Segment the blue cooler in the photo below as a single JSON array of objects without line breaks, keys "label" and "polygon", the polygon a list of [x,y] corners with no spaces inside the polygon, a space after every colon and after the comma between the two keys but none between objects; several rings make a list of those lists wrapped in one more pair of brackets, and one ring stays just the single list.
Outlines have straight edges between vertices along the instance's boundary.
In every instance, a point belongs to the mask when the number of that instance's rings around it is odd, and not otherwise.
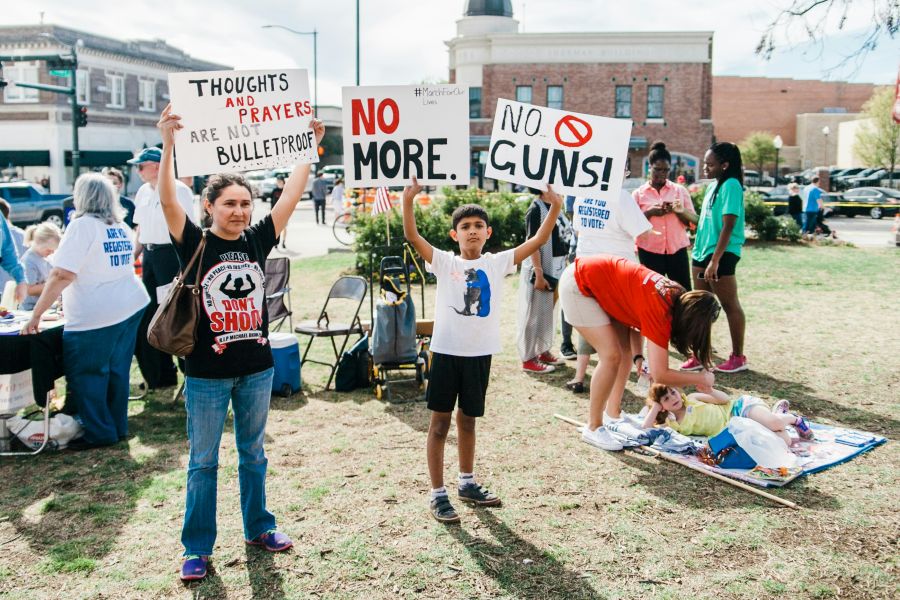
[{"label": "blue cooler", "polygon": [[269,339],[274,361],[274,375],[272,385],[272,393],[287,397],[299,391],[301,387],[301,364],[298,339],[291,333],[270,332]]}]

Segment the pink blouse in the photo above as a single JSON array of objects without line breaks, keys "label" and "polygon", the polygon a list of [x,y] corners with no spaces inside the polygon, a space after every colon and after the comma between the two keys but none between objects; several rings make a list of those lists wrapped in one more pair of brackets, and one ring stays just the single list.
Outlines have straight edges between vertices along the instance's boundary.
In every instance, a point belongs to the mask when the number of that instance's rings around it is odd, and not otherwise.
[{"label": "pink blouse", "polygon": [[[651,232],[638,238],[637,245],[640,249],[657,254],[673,254],[683,248],[688,247],[690,243],[687,233],[687,225],[682,222],[673,211],[662,216],[649,217],[649,220],[657,234]],[[641,211],[646,211],[658,204],[665,202],[672,202],[680,198],[683,204],[685,212],[696,214],[689,192],[682,186],[668,180],[658,193],[648,182],[633,192],[633,196]]]}]

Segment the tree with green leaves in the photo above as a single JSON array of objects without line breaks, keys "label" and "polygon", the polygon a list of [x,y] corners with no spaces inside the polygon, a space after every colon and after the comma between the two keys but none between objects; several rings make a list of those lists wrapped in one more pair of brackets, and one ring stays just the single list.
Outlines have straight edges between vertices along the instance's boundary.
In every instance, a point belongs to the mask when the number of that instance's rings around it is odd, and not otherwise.
[{"label": "tree with green leaves", "polygon": [[746,165],[751,165],[762,175],[764,166],[774,161],[776,154],[776,149],[774,143],[774,136],[767,132],[757,131],[749,134],[743,141],[738,144],[741,152],[742,161]]},{"label": "tree with green leaves", "polygon": [[896,187],[896,183],[893,179],[893,175],[900,151],[900,125],[893,120],[892,115],[894,100],[894,90],[890,87],[877,88],[872,97],[863,105],[863,113],[865,120],[857,130],[854,148],[856,155],[863,161],[866,166],[877,166],[888,170],[891,175],[890,182],[892,187]]}]

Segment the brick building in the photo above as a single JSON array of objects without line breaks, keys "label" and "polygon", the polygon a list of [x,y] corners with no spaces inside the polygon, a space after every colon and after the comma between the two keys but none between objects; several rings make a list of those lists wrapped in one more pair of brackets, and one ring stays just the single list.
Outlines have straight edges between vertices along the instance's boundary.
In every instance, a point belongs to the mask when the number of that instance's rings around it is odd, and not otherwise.
[{"label": "brick building", "polygon": [[[0,55],[49,56],[68,55],[75,46],[78,62],[76,84],[78,105],[88,107],[88,126],[78,130],[82,170],[105,166],[120,166],[140,148],[156,144],[161,140],[155,127],[159,113],[168,100],[167,74],[171,72],[228,69],[228,66],[197,60],[160,40],[139,40],[123,41],[52,25],[0,27]],[[16,87],[12,83],[4,88],[0,103],[0,168],[14,168],[20,176],[31,179],[49,176],[52,192],[62,192],[71,189],[72,114],[67,95]],[[3,62],[2,75],[5,80],[68,86],[68,77],[54,77],[46,60]]]},{"label": "brick building", "polygon": [[713,97],[712,110],[716,140],[739,142],[755,131],[762,131],[781,136],[783,141],[782,164],[786,169],[808,168],[817,165],[832,165],[837,163],[838,131],[841,122],[857,119],[864,103],[871,97],[877,86],[873,84],[755,77],[715,76],[712,82]]},{"label": "brick building", "polygon": [[702,155],[713,140],[711,55],[713,32],[575,33],[519,33],[510,0],[469,0],[465,6],[463,18],[457,21],[457,36],[448,42],[450,82],[470,86],[470,128],[473,174],[478,167],[479,152],[487,150],[497,98],[504,98],[589,114],[630,119],[633,123],[628,159],[634,176],[640,176],[649,145],[658,140],[664,140],[672,153],[676,170],[699,179]]}]

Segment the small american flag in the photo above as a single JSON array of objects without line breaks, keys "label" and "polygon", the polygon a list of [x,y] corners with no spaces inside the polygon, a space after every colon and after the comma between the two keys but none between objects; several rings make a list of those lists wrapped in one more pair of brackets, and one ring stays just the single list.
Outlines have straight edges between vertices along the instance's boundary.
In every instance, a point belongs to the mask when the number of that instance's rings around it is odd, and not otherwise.
[{"label": "small american flag", "polygon": [[387,187],[380,187],[376,189],[375,201],[372,210],[372,214],[375,215],[393,210]]}]

